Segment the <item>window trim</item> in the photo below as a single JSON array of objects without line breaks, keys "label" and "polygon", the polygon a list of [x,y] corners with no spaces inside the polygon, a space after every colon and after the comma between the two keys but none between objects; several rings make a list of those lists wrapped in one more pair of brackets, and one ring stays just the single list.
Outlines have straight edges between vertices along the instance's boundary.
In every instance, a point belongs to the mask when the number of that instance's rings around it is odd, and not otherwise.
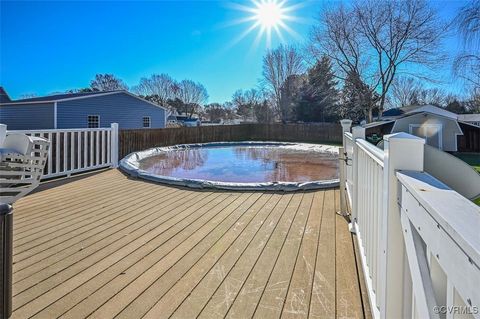
[{"label": "window trim", "polygon": [[[142,119],[142,127],[145,128],[151,128],[151,116],[143,116]],[[148,119],[148,126],[145,126],[145,119]]]},{"label": "window trim", "polygon": [[[87,115],[87,128],[100,128],[100,115],[96,114],[91,114]],[[92,117],[97,117],[98,119],[97,127],[90,127],[90,125],[89,118]]]}]

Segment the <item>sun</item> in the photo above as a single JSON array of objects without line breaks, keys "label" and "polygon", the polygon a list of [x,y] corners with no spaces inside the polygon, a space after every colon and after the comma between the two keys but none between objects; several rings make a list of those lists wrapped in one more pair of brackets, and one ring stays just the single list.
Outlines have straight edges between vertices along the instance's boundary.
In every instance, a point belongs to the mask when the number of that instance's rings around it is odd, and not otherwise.
[{"label": "sun", "polygon": [[251,25],[241,34],[231,42],[229,46],[232,46],[240,41],[253,31],[259,30],[253,44],[253,48],[257,46],[262,38],[265,38],[267,48],[271,48],[272,36],[276,35],[281,42],[285,42],[284,31],[298,40],[302,37],[287,24],[295,21],[303,24],[304,20],[293,15],[293,12],[304,5],[304,2],[297,2],[293,5],[287,5],[287,0],[252,0],[250,6],[238,3],[230,3],[230,7],[248,14],[248,16],[232,21],[227,25],[235,25],[243,23],[251,23]]},{"label": "sun", "polygon": [[256,3],[256,8],[254,9],[256,13],[256,18],[258,22],[262,27],[267,28],[271,28],[276,26],[282,23],[283,15],[282,11],[284,11],[283,6],[282,8],[282,3],[277,3],[273,1],[265,2]]}]

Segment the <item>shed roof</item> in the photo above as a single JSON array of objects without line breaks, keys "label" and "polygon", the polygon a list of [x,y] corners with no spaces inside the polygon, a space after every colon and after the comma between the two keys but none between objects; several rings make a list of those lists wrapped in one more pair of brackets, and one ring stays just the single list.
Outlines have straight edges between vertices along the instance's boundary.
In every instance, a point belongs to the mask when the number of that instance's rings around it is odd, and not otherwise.
[{"label": "shed roof", "polygon": [[439,107],[432,105],[423,105],[425,106],[418,107],[407,112],[405,114],[423,113],[425,112],[442,116],[448,118],[456,120],[458,119],[458,114],[449,111]]},{"label": "shed roof", "polygon": [[433,105],[415,105],[411,106],[405,106],[405,107],[389,109],[383,112],[382,117],[387,118],[403,117],[408,114],[412,114],[416,113],[427,112],[433,114],[441,115],[448,118],[454,119],[458,119],[458,115],[443,108]]},{"label": "shed roof", "polygon": [[395,122],[395,120],[386,120],[382,121],[377,121],[373,122],[363,125],[364,128],[370,128],[384,125],[386,124]]}]

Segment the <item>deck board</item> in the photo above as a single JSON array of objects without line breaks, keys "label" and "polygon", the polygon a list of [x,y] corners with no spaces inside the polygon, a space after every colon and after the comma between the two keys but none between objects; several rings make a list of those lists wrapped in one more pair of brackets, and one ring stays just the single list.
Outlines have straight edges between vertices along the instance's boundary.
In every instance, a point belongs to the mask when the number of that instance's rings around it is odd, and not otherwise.
[{"label": "deck board", "polygon": [[176,188],[128,178],[118,170],[107,170],[77,180],[41,185],[42,190],[21,199],[14,207],[14,312],[12,318],[191,318],[195,317],[210,318],[357,318],[370,317],[363,280],[357,269],[354,242],[345,219],[337,214],[339,190],[326,190],[290,193],[217,191]]}]

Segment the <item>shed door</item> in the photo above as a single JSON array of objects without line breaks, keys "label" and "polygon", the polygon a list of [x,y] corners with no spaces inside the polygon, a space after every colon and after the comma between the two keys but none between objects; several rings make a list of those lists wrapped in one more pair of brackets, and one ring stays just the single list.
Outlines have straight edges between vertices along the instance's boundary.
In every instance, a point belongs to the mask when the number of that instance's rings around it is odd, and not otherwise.
[{"label": "shed door", "polygon": [[409,128],[410,130],[410,134],[426,139],[426,144],[442,150],[442,124],[410,124]]}]

